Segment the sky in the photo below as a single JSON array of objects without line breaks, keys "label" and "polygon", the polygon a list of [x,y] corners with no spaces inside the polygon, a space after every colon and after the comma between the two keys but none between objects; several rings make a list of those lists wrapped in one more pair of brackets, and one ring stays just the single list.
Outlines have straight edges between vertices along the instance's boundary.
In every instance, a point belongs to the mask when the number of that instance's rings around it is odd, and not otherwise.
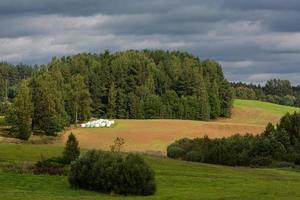
[{"label": "sky", "polygon": [[99,53],[107,49],[113,52],[130,49],[158,49],[187,51],[203,59],[215,59],[222,65],[226,77],[231,81],[239,81],[251,83],[263,83],[267,80],[273,78],[289,79],[293,84],[300,84],[300,0],[253,0],[249,1],[241,0],[105,0],[0,0],[0,61],[6,61],[12,63],[40,64],[49,62],[52,56],[57,57],[85,52],[92,52]]}]

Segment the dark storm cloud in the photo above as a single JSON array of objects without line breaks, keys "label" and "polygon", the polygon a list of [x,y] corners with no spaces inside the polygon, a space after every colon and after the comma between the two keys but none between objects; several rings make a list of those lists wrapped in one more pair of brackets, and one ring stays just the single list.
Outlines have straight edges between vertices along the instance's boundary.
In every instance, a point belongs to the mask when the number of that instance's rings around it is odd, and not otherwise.
[{"label": "dark storm cloud", "polygon": [[291,78],[292,83],[300,83],[300,29],[297,24],[300,20],[300,0],[254,0],[250,1],[232,0],[150,0],[112,0],[108,1],[100,0],[62,0],[58,1],[48,0],[0,0],[0,60],[5,60],[10,62],[45,63],[53,56],[68,55],[85,51],[99,52],[105,49],[115,51],[128,49],[159,48],[163,49],[188,51],[204,59],[209,58],[217,59],[223,65],[226,76],[230,79],[236,81],[242,80],[248,82],[262,82],[271,77]]},{"label": "dark storm cloud", "polygon": [[299,10],[300,8],[300,2],[297,0],[254,0],[250,1],[232,0],[222,0],[222,5],[230,9],[245,10],[269,10],[273,11],[294,10]]},{"label": "dark storm cloud", "polygon": [[145,1],[147,0],[83,0],[62,0],[58,1],[48,0],[1,0],[0,7],[0,13],[9,15],[12,14],[36,13],[41,14],[59,14],[72,16],[85,15],[93,15],[98,13],[109,14],[130,14],[145,13],[149,12],[152,13],[166,11],[168,10],[170,6],[174,6],[181,5],[180,0],[165,1],[157,0]]}]

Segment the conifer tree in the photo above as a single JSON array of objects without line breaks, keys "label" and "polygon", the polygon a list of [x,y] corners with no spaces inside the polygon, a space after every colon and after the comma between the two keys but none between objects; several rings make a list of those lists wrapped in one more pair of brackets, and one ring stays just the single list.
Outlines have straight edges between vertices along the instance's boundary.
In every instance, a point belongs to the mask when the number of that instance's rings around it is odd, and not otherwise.
[{"label": "conifer tree", "polygon": [[74,161],[78,158],[80,154],[80,150],[78,141],[74,134],[72,133],[71,133],[68,138],[63,154],[63,158],[64,162],[68,164]]},{"label": "conifer tree", "polygon": [[221,110],[220,115],[224,117],[230,117],[231,113],[232,104],[233,98],[233,92],[229,82],[227,80],[223,80],[221,83],[219,92],[220,98]]},{"label": "conifer tree", "polygon": [[212,119],[215,119],[220,116],[220,104],[218,88],[216,80],[214,80],[211,85],[211,87],[209,91],[209,100],[210,106],[211,112],[210,110],[210,115]]},{"label": "conifer tree", "polygon": [[117,93],[116,91],[114,82],[113,82],[109,90],[108,99],[107,112],[107,116],[111,119],[115,118],[116,114],[116,101]]},{"label": "conifer tree", "polygon": [[28,140],[31,134],[31,119],[33,107],[32,103],[32,99],[30,89],[28,86],[27,80],[26,82],[25,80],[21,82],[14,104],[13,103],[12,118],[16,120],[12,123],[12,131],[16,132],[16,136],[21,139],[24,140]]},{"label": "conifer tree", "polygon": [[127,118],[127,113],[126,108],[127,110],[126,96],[122,90],[120,89],[118,89],[117,92],[117,101],[116,99],[117,105],[117,113],[116,113],[118,118],[124,119]]},{"label": "conifer tree", "polygon": [[198,73],[198,76],[196,80],[197,80],[196,85],[196,95],[198,102],[199,114],[197,117],[198,119],[205,120],[209,120],[210,118],[210,110],[209,99],[205,84],[202,73]]},{"label": "conifer tree", "polygon": [[90,111],[91,100],[89,91],[86,85],[85,86],[84,78],[80,75],[76,75],[71,78],[70,83],[71,88],[70,93],[70,104],[72,112],[70,113],[71,117],[73,123],[77,123],[79,121],[84,121],[89,119],[91,110]]},{"label": "conifer tree", "polygon": [[54,135],[58,132],[62,130],[67,123],[67,115],[65,111],[63,94],[63,88],[59,87],[58,83],[50,73],[46,72],[41,72],[41,74],[36,75],[31,81],[32,93],[33,97],[32,99],[34,107],[33,118],[33,127],[43,131],[48,135]]}]

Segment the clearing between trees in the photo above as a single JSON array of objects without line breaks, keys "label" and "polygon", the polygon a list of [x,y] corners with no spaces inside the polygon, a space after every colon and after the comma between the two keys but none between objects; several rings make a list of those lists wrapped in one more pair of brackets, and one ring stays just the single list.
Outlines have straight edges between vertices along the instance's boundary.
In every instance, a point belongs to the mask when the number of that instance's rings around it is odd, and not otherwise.
[{"label": "clearing between trees", "polygon": [[83,148],[91,148],[104,149],[108,150],[116,137],[120,137],[125,140],[124,151],[132,151],[145,152],[157,154],[166,154],[166,146],[178,139],[185,137],[189,138],[202,137],[207,134],[210,138],[224,137],[239,133],[244,134],[248,133],[255,134],[261,133],[269,122],[276,124],[283,115],[288,112],[292,113],[296,111],[300,111],[300,108],[285,106],[269,103],[251,100],[235,100],[231,118],[224,118],[209,122],[188,120],[116,120],[116,125],[112,128],[77,128],[68,131],[63,135],[61,141],[63,145],[66,141],[68,136],[71,131],[75,134]]}]

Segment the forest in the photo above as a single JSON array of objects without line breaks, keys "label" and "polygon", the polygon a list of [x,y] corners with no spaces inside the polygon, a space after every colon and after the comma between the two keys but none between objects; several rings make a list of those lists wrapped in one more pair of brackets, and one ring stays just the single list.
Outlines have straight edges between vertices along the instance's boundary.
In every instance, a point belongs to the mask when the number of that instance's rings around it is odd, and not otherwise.
[{"label": "forest", "polygon": [[234,89],[234,93],[236,98],[243,99],[257,100],[274,103],[284,105],[300,107],[300,86],[292,86],[289,80],[271,79],[272,80],[268,80],[264,86],[252,84],[247,84],[239,82],[237,83],[231,83],[231,84]]},{"label": "forest", "polygon": [[128,51],[111,53],[107,51],[100,54],[81,53],[77,55],[59,58],[54,58],[46,65],[13,65],[6,63],[0,63],[0,87],[1,113],[6,115],[7,122],[12,125],[12,132],[24,134],[18,138],[27,139],[32,131],[41,131],[49,135],[54,135],[66,126],[87,120],[91,117],[130,119],[184,119],[207,120],[230,116],[233,97],[233,91],[229,82],[225,79],[221,66],[213,60],[202,60],[186,52],[154,50],[145,50],[141,51],[129,50]]}]

